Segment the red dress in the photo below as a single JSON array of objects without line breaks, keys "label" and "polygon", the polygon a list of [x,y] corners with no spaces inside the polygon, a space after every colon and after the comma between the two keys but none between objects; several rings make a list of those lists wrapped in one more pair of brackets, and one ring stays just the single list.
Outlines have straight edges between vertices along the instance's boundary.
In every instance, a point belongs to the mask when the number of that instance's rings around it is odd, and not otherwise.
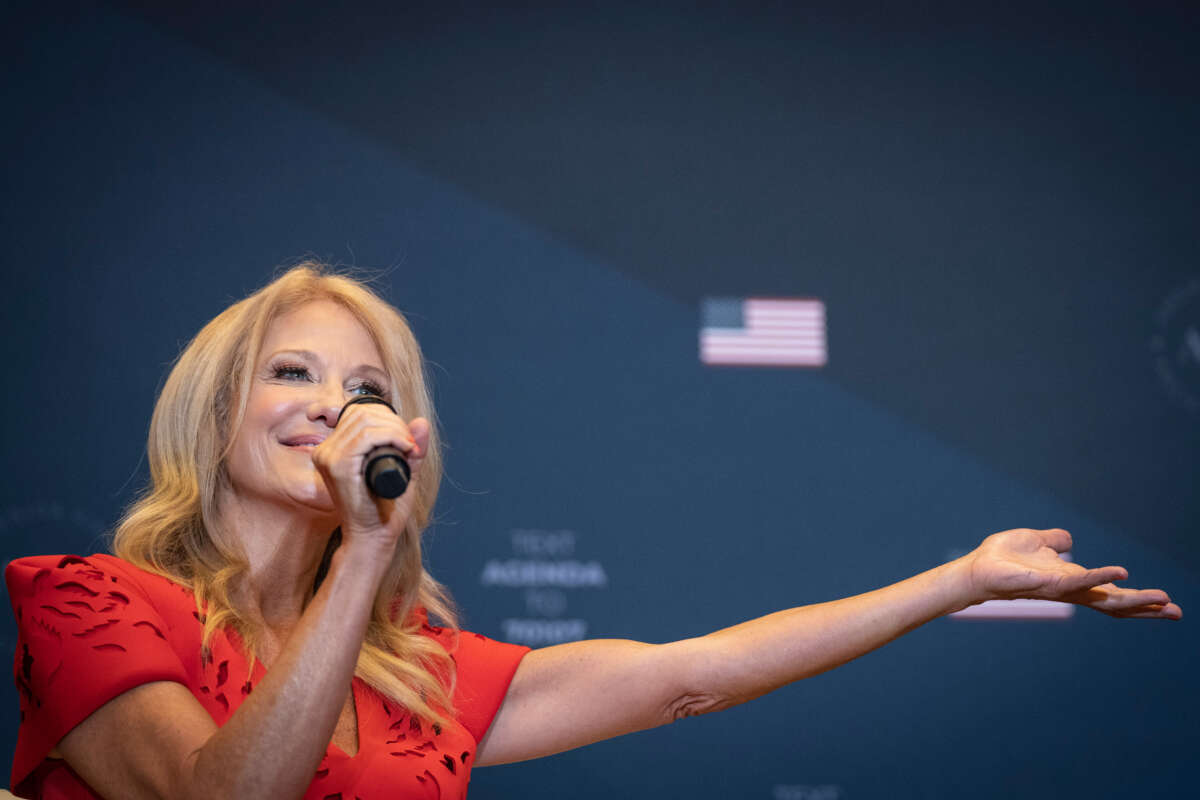
[{"label": "red dress", "polygon": [[[12,772],[13,791],[24,797],[71,800],[98,797],[63,761],[46,757],[64,735],[111,698],[146,682],[169,680],[185,685],[219,726],[224,724],[266,673],[260,661],[251,673],[234,635],[219,631],[211,642],[211,657],[202,659],[200,647],[202,624],[191,591],[109,555],[43,556],[18,559],[8,565],[5,576],[19,629],[14,675],[20,698],[21,719]],[[355,679],[353,689],[358,721],[359,752],[352,757],[330,744],[305,796],[306,800],[374,800],[378,798],[464,798],[477,746],[500,705],[518,665],[528,648],[496,642],[474,633],[461,632],[453,655],[458,674],[454,700],[456,717],[444,726],[426,726]],[[450,649],[454,644],[449,632],[426,625],[421,631]]]}]

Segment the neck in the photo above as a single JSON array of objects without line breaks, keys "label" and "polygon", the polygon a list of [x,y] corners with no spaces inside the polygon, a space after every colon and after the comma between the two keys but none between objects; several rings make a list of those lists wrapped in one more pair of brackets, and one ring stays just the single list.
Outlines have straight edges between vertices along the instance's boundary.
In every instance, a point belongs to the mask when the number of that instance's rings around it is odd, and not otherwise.
[{"label": "neck", "polygon": [[234,495],[226,497],[220,506],[220,525],[240,547],[249,565],[249,574],[238,594],[250,614],[258,618],[271,631],[286,631],[296,623],[313,594],[313,584],[330,536],[338,521],[331,516],[292,506],[286,507],[255,498]]}]

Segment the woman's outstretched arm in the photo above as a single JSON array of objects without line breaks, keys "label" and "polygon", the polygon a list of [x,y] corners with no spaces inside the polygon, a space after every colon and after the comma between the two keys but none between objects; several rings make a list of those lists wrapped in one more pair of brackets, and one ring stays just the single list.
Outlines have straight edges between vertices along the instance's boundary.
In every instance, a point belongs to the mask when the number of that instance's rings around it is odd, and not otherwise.
[{"label": "woman's outstretched arm", "polygon": [[794,681],[824,672],[869,652],[935,618],[989,599],[1032,597],[1084,604],[1114,616],[1177,619],[1183,614],[1162,590],[1122,589],[1111,584],[1126,577],[1123,567],[1084,568],[1058,557],[1071,548],[1071,538],[1065,530],[1017,530],[994,534],[968,555],[889,586],[843,599],[781,611],[700,637],[658,646],[620,640],[598,640],[566,644],[535,651],[525,657],[479,752],[479,764],[511,762],[541,756],[745,702]]}]

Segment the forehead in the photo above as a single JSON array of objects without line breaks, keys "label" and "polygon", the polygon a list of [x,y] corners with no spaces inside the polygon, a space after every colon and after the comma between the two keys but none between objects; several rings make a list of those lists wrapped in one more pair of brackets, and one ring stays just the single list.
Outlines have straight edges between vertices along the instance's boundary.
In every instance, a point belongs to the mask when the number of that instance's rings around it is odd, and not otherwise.
[{"label": "forehead", "polygon": [[262,344],[261,358],[267,358],[281,350],[302,350],[314,352],[324,359],[352,361],[356,364],[366,364],[383,368],[383,360],[373,339],[364,325],[344,306],[329,300],[317,300],[305,304],[275,318],[268,327]]}]

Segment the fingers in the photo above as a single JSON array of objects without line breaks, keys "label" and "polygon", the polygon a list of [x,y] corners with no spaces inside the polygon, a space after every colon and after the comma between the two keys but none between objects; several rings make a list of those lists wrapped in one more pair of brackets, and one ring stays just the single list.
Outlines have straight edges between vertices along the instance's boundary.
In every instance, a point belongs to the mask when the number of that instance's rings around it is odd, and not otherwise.
[{"label": "fingers", "polygon": [[1112,615],[1117,617],[1126,618],[1167,619],[1177,620],[1182,618],[1182,610],[1177,604],[1171,603],[1160,606],[1151,606],[1146,609],[1131,613],[1118,613]]},{"label": "fingers", "polygon": [[422,457],[427,453],[432,431],[430,422],[426,419],[422,417],[418,417],[409,422],[409,430],[415,441],[417,449],[417,454]]},{"label": "fingers", "polygon": [[1072,547],[1072,537],[1066,530],[1060,529],[1049,529],[1036,531],[1044,544],[1050,547],[1059,553],[1069,552]]},{"label": "fingers", "polygon": [[1125,568],[1118,566],[1109,566],[1105,567],[1097,568],[1087,570],[1085,574],[1088,579],[1093,582],[1092,585],[1098,585],[1111,582],[1125,580],[1128,578],[1128,573]]},{"label": "fingers", "polygon": [[362,469],[366,457],[376,448],[388,446],[400,451],[415,476],[429,448],[430,426],[427,420],[419,418],[407,423],[381,405],[363,406],[364,413],[347,416],[328,439],[321,455],[326,469],[336,471],[342,479],[349,479]]},{"label": "fingers", "polygon": [[[385,528],[395,535],[402,529],[411,510],[414,494],[411,484],[418,480],[419,468],[428,447],[431,432],[428,420],[418,419],[408,423],[381,404],[355,404],[346,408],[344,416],[326,439],[313,450],[313,462],[321,474],[342,518],[343,535],[351,535],[351,531],[376,531]],[[373,449],[388,445],[401,452],[412,470],[412,480],[409,491],[394,501],[375,497],[368,491],[363,476],[365,459]]]},{"label": "fingers", "polygon": [[1118,587],[1110,583],[1094,587],[1081,595],[1078,602],[1115,617],[1180,619],[1183,611],[1177,604],[1171,602],[1167,592],[1157,589],[1127,589]]},{"label": "fingers", "polygon": [[1147,590],[1123,589],[1116,587],[1108,587],[1108,606],[1114,609],[1129,609],[1154,605],[1163,606],[1170,603],[1170,599],[1164,591],[1155,589]]},{"label": "fingers", "polygon": [[1182,609],[1177,604],[1168,602],[1160,604],[1128,605],[1122,605],[1115,607],[1097,607],[1097,609],[1113,617],[1121,618],[1171,619],[1176,620],[1182,618]]},{"label": "fingers", "polygon": [[[338,438],[344,441],[355,439],[365,447],[364,454],[375,447],[386,445],[393,446],[408,455],[416,444],[413,433],[408,424],[401,418],[386,407],[379,404],[356,404],[346,409],[344,418],[340,420],[330,439]],[[372,429],[376,436],[363,439],[362,434]],[[427,428],[428,422],[418,417]]]},{"label": "fingers", "polygon": [[1123,567],[1115,566],[1109,566],[1100,568],[1088,569],[1068,567],[1072,572],[1060,576],[1055,590],[1059,593],[1072,593],[1085,592],[1091,589],[1120,580],[1124,580],[1128,577],[1127,572]]}]

